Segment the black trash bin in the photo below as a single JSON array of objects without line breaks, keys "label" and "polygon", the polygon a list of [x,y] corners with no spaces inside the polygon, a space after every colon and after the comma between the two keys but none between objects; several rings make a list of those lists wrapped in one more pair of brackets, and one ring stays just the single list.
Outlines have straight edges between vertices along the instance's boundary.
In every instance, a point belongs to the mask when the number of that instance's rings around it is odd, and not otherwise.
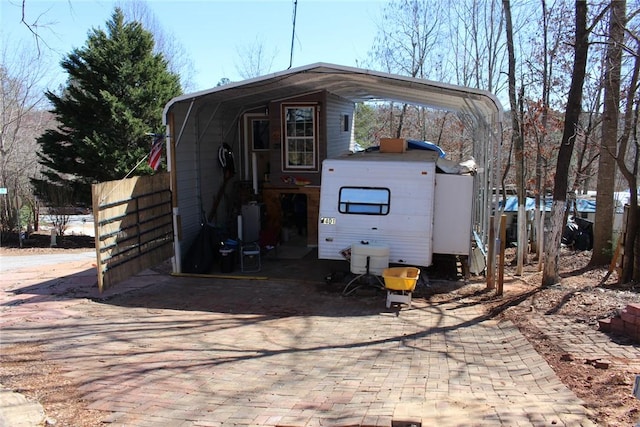
[{"label": "black trash bin", "polygon": [[235,251],[233,248],[223,247],[219,250],[220,254],[220,268],[222,273],[228,273],[233,272],[235,263]]}]

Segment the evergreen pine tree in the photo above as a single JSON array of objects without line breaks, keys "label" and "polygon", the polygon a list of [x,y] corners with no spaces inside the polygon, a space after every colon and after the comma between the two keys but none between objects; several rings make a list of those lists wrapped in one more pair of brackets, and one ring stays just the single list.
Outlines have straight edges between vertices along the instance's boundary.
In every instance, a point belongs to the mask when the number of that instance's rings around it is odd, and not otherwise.
[{"label": "evergreen pine tree", "polygon": [[[181,93],[179,77],[168,70],[167,62],[161,54],[154,53],[154,37],[137,22],[125,22],[123,12],[117,7],[107,25],[107,32],[96,28],[90,32],[85,46],[72,51],[60,64],[68,74],[66,86],[59,96],[49,91],[45,94],[52,104],[58,123],[57,128],[48,130],[37,140],[40,146],[39,161],[44,167],[45,180],[32,180],[38,192],[45,197],[50,191],[43,190],[51,185],[73,190],[75,201],[90,202],[90,183],[124,178],[150,150],[152,139],[147,133],[163,133],[162,111],[167,101]],[[148,174],[152,171],[144,161],[133,174]]]}]

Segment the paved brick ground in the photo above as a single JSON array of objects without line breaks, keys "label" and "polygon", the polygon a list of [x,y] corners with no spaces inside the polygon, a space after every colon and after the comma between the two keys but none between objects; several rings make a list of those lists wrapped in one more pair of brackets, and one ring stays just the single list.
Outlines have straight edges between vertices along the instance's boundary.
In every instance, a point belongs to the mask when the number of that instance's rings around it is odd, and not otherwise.
[{"label": "paved brick ground", "polygon": [[554,373],[512,324],[484,321],[477,307],[463,303],[435,305],[415,298],[412,309],[385,309],[384,294],[348,298],[307,281],[196,279],[163,275],[147,271],[119,287],[127,293],[96,295],[95,274],[86,261],[48,268],[38,273],[15,270],[2,275],[0,301],[2,347],[22,342],[40,342],[48,358],[64,368],[64,375],[79,387],[90,408],[104,411],[104,421],[119,426],[390,426],[392,421],[420,422],[424,425],[593,426],[580,400],[558,380]]},{"label": "paved brick ground", "polygon": [[610,335],[597,331],[591,326],[584,323],[578,323],[573,319],[564,319],[560,316],[541,316],[533,319],[535,326],[546,334],[554,343],[577,359],[594,360],[601,359],[608,360],[614,369],[622,369],[640,375],[640,345],[632,343],[627,338]]}]

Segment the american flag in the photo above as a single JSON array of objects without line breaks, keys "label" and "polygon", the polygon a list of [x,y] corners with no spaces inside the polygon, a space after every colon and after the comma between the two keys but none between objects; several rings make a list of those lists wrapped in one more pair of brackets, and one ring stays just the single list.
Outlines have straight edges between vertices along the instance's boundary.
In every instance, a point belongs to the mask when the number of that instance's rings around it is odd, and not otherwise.
[{"label": "american flag", "polygon": [[164,142],[164,135],[155,135],[154,138],[151,149],[148,159],[148,164],[154,171],[157,170],[161,162],[162,150]]}]

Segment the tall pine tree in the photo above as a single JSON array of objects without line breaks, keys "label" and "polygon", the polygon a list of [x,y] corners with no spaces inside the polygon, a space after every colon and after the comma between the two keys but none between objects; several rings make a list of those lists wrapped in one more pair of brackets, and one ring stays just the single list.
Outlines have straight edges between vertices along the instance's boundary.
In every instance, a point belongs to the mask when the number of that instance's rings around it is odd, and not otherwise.
[{"label": "tall pine tree", "polygon": [[[154,53],[154,37],[137,22],[125,22],[122,11],[116,8],[105,30],[94,29],[90,32],[85,47],[73,50],[60,64],[68,74],[67,83],[60,96],[50,92],[46,93],[58,122],[57,128],[48,130],[37,140],[40,146],[39,161],[44,167],[45,180],[32,180],[38,192],[45,197],[52,185],[73,191],[73,201],[90,202],[90,184],[122,178],[149,152],[151,143],[148,133],[162,133],[162,110],[167,101],[181,93],[179,77],[168,70],[167,62],[161,54]],[[152,173],[144,161],[134,173],[138,175]]]}]

